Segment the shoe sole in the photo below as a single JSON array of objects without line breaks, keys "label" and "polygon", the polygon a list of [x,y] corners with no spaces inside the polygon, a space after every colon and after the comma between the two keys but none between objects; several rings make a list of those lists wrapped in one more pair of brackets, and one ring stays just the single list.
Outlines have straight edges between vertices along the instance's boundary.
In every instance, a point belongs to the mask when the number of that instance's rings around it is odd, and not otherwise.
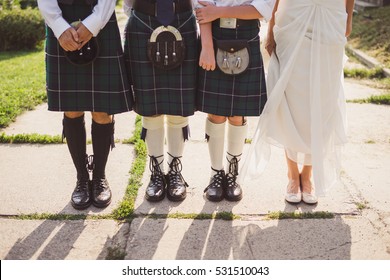
[{"label": "shoe sole", "polygon": [[174,196],[172,196],[168,194],[167,195],[168,200],[175,202],[179,202],[185,200],[186,196],[186,195],[180,197]]},{"label": "shoe sole", "polygon": [[71,204],[74,209],[79,210],[83,210],[88,208],[88,207],[92,205],[92,202],[89,203],[85,205],[81,205],[81,206],[76,204],[71,201]]},{"label": "shoe sole", "polygon": [[212,202],[219,202],[223,200],[224,198],[223,196],[219,197],[210,197],[206,195],[207,200],[211,201]]},{"label": "shoe sole", "polygon": [[149,196],[145,194],[144,198],[148,201],[151,202],[157,202],[161,201],[165,198],[165,194],[161,195],[161,196],[156,198],[153,196]]},{"label": "shoe sole", "polygon": [[308,205],[314,205],[318,204],[318,200],[317,202],[312,202],[314,203],[307,202],[303,200],[301,201]]},{"label": "shoe sole", "polygon": [[285,200],[287,203],[295,205],[301,203],[302,201],[297,202],[293,202],[289,201],[286,199]]},{"label": "shoe sole", "polygon": [[110,201],[107,202],[103,204],[94,202],[93,200],[92,205],[96,207],[97,208],[104,208],[108,206],[111,202],[111,198]]},{"label": "shoe sole", "polygon": [[242,200],[242,197],[244,196],[241,195],[236,197],[231,197],[225,196],[225,199],[232,202],[236,202]]}]

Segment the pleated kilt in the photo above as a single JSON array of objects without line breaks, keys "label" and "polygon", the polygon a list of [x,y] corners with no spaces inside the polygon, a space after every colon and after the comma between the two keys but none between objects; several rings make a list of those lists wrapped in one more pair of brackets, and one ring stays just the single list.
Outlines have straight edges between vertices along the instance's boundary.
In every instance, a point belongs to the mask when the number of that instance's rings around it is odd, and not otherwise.
[{"label": "pleated kilt", "polygon": [[153,30],[161,25],[154,17],[135,11],[133,11],[128,21],[125,32],[126,36],[125,41],[125,56],[127,71],[133,88],[135,99],[135,104],[134,108],[137,113],[143,116],[149,116],[163,114],[185,116],[193,115],[195,110],[195,99],[197,78],[198,50],[198,40],[195,17],[193,16],[192,11],[177,14],[174,22],[170,24],[179,30],[183,38],[186,48],[184,62],[177,68],[169,70],[162,70],[153,66],[149,60],[147,54],[147,43]]},{"label": "pleated kilt", "polygon": [[267,99],[264,69],[262,57],[260,50],[259,26],[255,25],[241,26],[236,29],[231,29],[221,28],[214,21],[212,27],[212,32],[214,39],[245,39],[250,40],[249,45],[250,63],[247,70],[241,74],[237,75],[228,75],[219,70],[217,66],[214,71],[206,71],[199,67],[199,74],[197,98],[197,109],[207,113],[223,116],[260,116]]},{"label": "pleated kilt", "polygon": [[[115,13],[113,14],[106,26],[100,31],[97,37],[100,50],[99,55],[93,63],[85,66],[76,66],[68,62],[64,55],[65,51],[60,46],[52,30],[48,26],[46,30],[46,72],[48,103],[49,110],[54,111],[82,111],[105,112],[109,114],[121,113],[132,110],[133,100],[127,77],[120,36]],[[69,22],[85,19],[91,12],[91,6],[74,4],[72,5],[60,5],[63,17]]]}]

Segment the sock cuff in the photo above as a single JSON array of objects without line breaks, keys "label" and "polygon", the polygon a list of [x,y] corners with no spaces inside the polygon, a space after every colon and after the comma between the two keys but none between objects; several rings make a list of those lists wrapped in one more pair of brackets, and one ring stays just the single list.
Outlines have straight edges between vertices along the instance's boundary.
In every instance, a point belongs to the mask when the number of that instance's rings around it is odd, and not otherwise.
[{"label": "sock cuff", "polygon": [[236,142],[245,142],[246,137],[247,139],[247,134],[248,126],[249,125],[245,124],[238,126],[233,125],[229,123],[228,124],[228,137],[229,141]]},{"label": "sock cuff", "polygon": [[142,117],[142,125],[145,129],[156,130],[154,129],[159,129],[164,127],[164,116],[162,115],[155,117]]},{"label": "sock cuff", "polygon": [[167,127],[178,128],[182,128],[188,126],[188,117],[179,116],[167,115]]},{"label": "sock cuff", "polygon": [[208,119],[206,119],[205,130],[206,135],[207,135],[210,137],[223,137],[225,136],[225,132],[226,122],[218,124],[212,122]]}]

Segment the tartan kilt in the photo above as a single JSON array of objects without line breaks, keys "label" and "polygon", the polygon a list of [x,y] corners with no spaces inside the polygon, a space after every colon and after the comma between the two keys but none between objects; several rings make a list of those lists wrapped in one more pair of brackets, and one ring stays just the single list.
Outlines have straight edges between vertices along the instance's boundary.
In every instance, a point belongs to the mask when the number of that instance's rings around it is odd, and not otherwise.
[{"label": "tartan kilt", "polygon": [[260,50],[259,25],[240,26],[238,29],[231,29],[221,28],[214,22],[212,26],[213,39],[245,39],[250,40],[249,45],[250,63],[246,71],[238,75],[229,75],[220,71],[218,67],[213,71],[207,71],[199,67],[199,75],[197,97],[197,109],[207,113],[223,116],[260,116],[267,99],[264,69],[262,56]]},{"label": "tartan kilt", "polygon": [[183,63],[179,67],[169,70],[162,70],[153,66],[149,60],[147,54],[147,43],[153,30],[161,25],[154,17],[133,10],[126,27],[125,32],[125,45],[124,49],[127,72],[132,85],[135,98],[134,110],[139,114],[143,116],[150,116],[162,114],[184,116],[193,115],[195,110],[195,101],[197,77],[198,51],[198,39],[196,21],[192,11],[176,14],[174,22],[170,24],[179,30],[183,38],[185,45],[185,55]]},{"label": "tartan kilt", "polygon": [[[106,25],[100,32],[97,37],[100,51],[99,55],[93,63],[82,66],[76,66],[68,62],[64,55],[65,51],[60,46],[52,30],[48,26],[46,29],[46,77],[48,101],[48,107],[50,111],[81,111],[104,112],[111,114],[115,114],[132,110],[133,100],[127,78],[120,35],[115,14],[115,11]],[[64,19],[70,22],[86,18],[91,12],[91,6],[74,4],[72,5],[60,5]]]}]

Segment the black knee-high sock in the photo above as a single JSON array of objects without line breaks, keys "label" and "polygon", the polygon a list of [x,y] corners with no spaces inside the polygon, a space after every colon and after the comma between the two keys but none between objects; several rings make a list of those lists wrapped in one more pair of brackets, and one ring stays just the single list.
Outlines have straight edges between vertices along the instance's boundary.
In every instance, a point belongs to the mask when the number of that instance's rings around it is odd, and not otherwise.
[{"label": "black knee-high sock", "polygon": [[93,154],[94,152],[93,160],[94,166],[93,175],[93,179],[105,178],[105,168],[110,150],[110,146],[114,146],[113,138],[114,132],[114,122],[107,124],[99,124],[92,120],[92,128],[91,132],[92,134]]},{"label": "black knee-high sock", "polygon": [[86,150],[86,132],[85,128],[84,115],[80,117],[74,118],[69,118],[64,115],[63,122],[63,134],[66,139],[67,145],[77,172],[77,180],[88,180],[89,178],[88,172],[86,166],[86,157],[87,159]]}]

